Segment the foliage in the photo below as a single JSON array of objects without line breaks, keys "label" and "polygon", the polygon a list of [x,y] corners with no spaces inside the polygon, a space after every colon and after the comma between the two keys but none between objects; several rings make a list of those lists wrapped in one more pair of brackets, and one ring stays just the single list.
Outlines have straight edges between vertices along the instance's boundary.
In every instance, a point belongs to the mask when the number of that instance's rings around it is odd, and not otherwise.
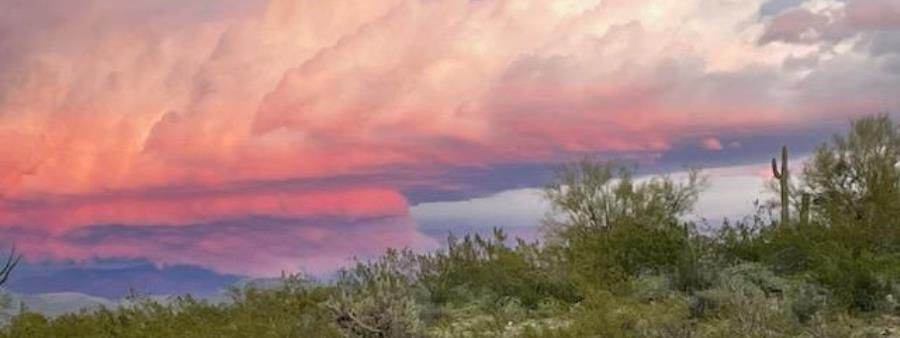
[{"label": "foliage", "polygon": [[446,251],[421,256],[421,270],[420,281],[429,292],[432,301],[438,306],[455,302],[471,302],[473,297],[483,298],[494,304],[504,298],[514,298],[524,306],[534,310],[543,300],[554,299],[572,302],[578,300],[580,296],[572,283],[555,269],[557,264],[553,256],[545,252],[535,243],[527,243],[518,239],[516,247],[511,247],[506,244],[507,236],[499,229],[494,229],[493,238],[484,238],[479,235],[467,235],[460,239],[449,235]]},{"label": "foliage", "polygon": [[555,179],[544,188],[544,195],[560,216],[561,220],[550,222],[550,233],[561,235],[565,241],[568,233],[601,231],[637,223],[663,226],[679,223],[679,217],[691,210],[706,182],[696,169],[690,171],[686,182],[679,183],[669,177],[654,177],[643,183],[634,182],[632,169],[617,163],[600,163],[583,160],[573,164],[564,165],[557,169]]},{"label": "foliage", "polygon": [[366,263],[359,262],[354,268],[342,271],[337,282],[337,292],[326,304],[335,314],[339,326],[345,337],[386,337],[409,338],[422,336],[423,329],[415,296],[415,281],[416,271],[415,256],[408,251],[389,250],[384,256],[372,262]]},{"label": "foliage", "polygon": [[[847,135],[836,135],[831,143],[824,144],[817,149],[809,166],[805,168],[803,181],[809,191],[816,197],[818,202],[815,211],[834,226],[866,227],[891,226],[900,212],[900,170],[900,129],[885,115],[863,118],[852,123],[850,131]],[[886,243],[880,243],[879,238],[853,238],[863,240],[872,240],[875,248],[884,248]],[[895,237],[880,238],[885,241],[894,241]],[[850,235],[864,235],[865,233],[847,234]],[[890,231],[891,236],[898,231]]]}]

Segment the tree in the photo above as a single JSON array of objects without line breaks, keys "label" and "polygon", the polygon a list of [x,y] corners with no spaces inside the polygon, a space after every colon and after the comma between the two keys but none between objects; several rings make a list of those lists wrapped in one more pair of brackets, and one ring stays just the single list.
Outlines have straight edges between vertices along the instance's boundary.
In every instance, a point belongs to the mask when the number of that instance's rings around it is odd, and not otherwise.
[{"label": "tree", "polygon": [[692,225],[681,220],[693,207],[707,180],[695,170],[689,171],[686,180],[679,182],[665,176],[652,178],[636,183],[629,168],[618,163],[600,163],[585,160],[558,168],[555,180],[544,188],[545,197],[550,201],[556,216],[545,223],[545,231],[551,240],[559,246],[572,273],[582,277],[582,283],[615,283],[645,272],[655,273],[674,272],[690,257],[696,257],[691,251]]},{"label": "tree", "polygon": [[599,231],[609,230],[616,225],[630,221],[638,221],[660,225],[677,223],[680,217],[691,211],[700,193],[706,187],[706,179],[696,170],[689,170],[687,180],[679,183],[666,176],[651,178],[644,182],[638,183],[634,181],[632,171],[626,166],[615,162],[605,163],[584,160],[562,166],[557,169],[554,180],[543,188],[544,196],[550,202],[554,212],[559,218],[548,220],[544,229],[555,235],[574,230]]},{"label": "tree", "polygon": [[346,337],[373,338],[389,337],[394,338],[413,338],[422,336],[423,327],[419,315],[419,306],[416,301],[416,276],[419,272],[415,254],[408,250],[398,251],[390,248],[384,256],[369,262],[358,262],[354,267],[340,271],[336,285],[336,295],[324,305],[335,314],[337,324]]},{"label": "tree", "polygon": [[889,232],[865,231],[874,237],[856,239],[876,241],[863,244],[886,245],[885,240],[892,242],[889,246],[894,246],[900,237],[892,238],[888,236],[896,226],[900,210],[900,130],[886,114],[858,119],[852,123],[850,132],[846,135],[835,135],[831,143],[821,145],[816,151],[811,161],[804,169],[804,183],[816,201],[813,211],[833,227],[850,227],[859,230],[870,227],[876,227]]},{"label": "tree", "polygon": [[900,130],[886,114],[863,118],[852,122],[850,130],[846,135],[835,135],[831,142],[821,145],[805,168],[803,182],[815,202],[812,208],[815,224],[805,229],[802,237],[795,237],[791,246],[803,248],[813,273],[820,282],[830,287],[842,301],[852,308],[865,311],[872,310],[889,281],[895,281],[900,275],[896,268],[900,262],[900,181]]}]

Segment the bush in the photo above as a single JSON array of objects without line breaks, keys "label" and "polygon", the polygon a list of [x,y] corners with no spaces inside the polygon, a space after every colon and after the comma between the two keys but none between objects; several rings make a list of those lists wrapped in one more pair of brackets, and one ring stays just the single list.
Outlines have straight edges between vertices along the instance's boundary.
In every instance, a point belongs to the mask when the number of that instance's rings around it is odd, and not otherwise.
[{"label": "bush", "polygon": [[495,303],[503,299],[514,298],[528,309],[536,309],[539,304],[547,300],[558,300],[568,302],[577,301],[580,297],[573,282],[561,271],[554,255],[545,251],[535,243],[529,243],[519,240],[515,249],[505,244],[506,236],[501,230],[496,229],[493,238],[484,238],[478,235],[468,235],[460,239],[449,236],[447,250],[419,256],[419,283],[426,289],[432,303],[439,306],[455,303],[470,303],[478,299],[487,299],[489,303]]},{"label": "bush", "polygon": [[691,312],[694,317],[708,319],[701,329],[702,336],[711,337],[787,337],[798,333],[801,327],[790,311],[788,302],[767,289],[775,287],[783,290],[783,281],[773,277],[766,269],[755,265],[740,265],[724,271],[720,280],[714,288],[698,293],[691,305]]},{"label": "bush", "polygon": [[332,311],[341,330],[346,337],[375,338],[379,337],[406,338],[423,337],[424,329],[420,316],[420,310],[416,301],[415,278],[417,271],[415,256],[408,251],[389,250],[384,256],[373,262],[367,263],[358,263],[354,268],[342,271],[337,282],[337,293],[326,303],[326,307]]}]

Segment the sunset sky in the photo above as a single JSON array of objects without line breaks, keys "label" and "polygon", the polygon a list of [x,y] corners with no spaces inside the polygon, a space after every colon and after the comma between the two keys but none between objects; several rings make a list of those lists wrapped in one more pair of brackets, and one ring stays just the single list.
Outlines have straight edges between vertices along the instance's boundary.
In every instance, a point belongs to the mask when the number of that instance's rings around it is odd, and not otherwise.
[{"label": "sunset sky", "polygon": [[706,167],[713,183],[696,214],[712,219],[738,216],[751,208],[768,174],[765,161],[788,143],[796,163],[855,116],[900,112],[900,0],[119,0],[0,0],[0,231],[0,241],[23,252],[26,261],[9,287],[30,292],[70,290],[92,292],[113,284],[103,270],[155,282],[159,292],[219,286],[232,278],[278,276],[282,270],[326,275],[353,256],[370,257],[390,246],[429,250],[440,247],[447,232],[481,231],[503,225],[512,233],[530,237],[547,208],[533,189],[546,182],[553,164],[586,156],[634,160],[644,173],[674,172],[686,165]]}]

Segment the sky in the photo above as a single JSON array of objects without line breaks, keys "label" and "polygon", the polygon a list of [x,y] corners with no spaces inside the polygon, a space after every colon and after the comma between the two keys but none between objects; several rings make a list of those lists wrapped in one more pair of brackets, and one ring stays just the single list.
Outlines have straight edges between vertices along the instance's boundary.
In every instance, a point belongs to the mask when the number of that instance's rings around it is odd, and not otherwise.
[{"label": "sky", "polygon": [[708,167],[713,184],[698,207],[697,216],[714,220],[748,213],[767,178],[766,161],[787,143],[798,160],[856,116],[900,112],[900,0],[194,0],[0,0],[0,154],[0,241],[24,254],[25,263],[8,287],[24,292],[75,291],[97,294],[111,287],[101,281],[158,280],[159,292],[183,292],[248,277],[271,277],[287,271],[325,276],[354,257],[371,257],[388,247],[439,248],[447,232],[484,231],[495,226],[509,227],[511,233],[531,237],[547,208],[534,189],[547,181],[555,164],[586,156],[633,161],[647,174],[678,172],[685,165]]}]

